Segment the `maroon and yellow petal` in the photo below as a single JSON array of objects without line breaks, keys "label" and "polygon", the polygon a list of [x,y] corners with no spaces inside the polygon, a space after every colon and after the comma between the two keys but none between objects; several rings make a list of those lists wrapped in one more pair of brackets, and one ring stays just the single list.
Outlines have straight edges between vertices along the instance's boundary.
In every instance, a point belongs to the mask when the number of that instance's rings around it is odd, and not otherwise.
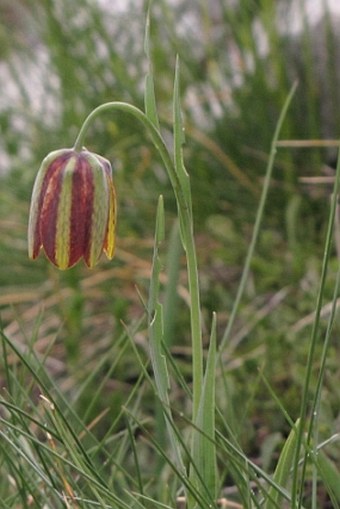
[{"label": "maroon and yellow petal", "polygon": [[70,156],[70,150],[66,149],[62,149],[51,153],[44,159],[39,170],[33,187],[29,217],[28,232],[28,253],[30,258],[34,259],[37,257],[42,246],[42,242],[40,226],[41,213],[44,201],[46,190],[50,177],[58,172],[63,165],[65,160]]},{"label": "maroon and yellow petal", "polygon": [[105,171],[103,169],[101,161],[93,154],[88,153],[86,157],[91,169],[93,181],[93,197],[91,219],[91,224],[89,230],[89,240],[84,253],[84,259],[87,266],[91,268],[94,267],[98,260],[103,249],[109,212],[108,185]]},{"label": "maroon and yellow petal", "polygon": [[48,180],[44,195],[40,218],[40,231],[43,247],[47,256],[51,262],[61,269],[66,269],[69,265],[70,223],[69,225],[70,213],[70,199],[69,195],[72,185],[72,176],[74,167],[76,163],[76,157],[71,153],[67,159],[62,161],[60,159],[56,160],[54,164],[58,170],[53,173]]},{"label": "maroon and yellow petal", "polygon": [[88,248],[90,241],[91,218],[92,214],[94,189],[92,170],[85,157],[80,154],[78,158],[76,167],[73,175],[72,190],[72,203],[70,217],[70,237],[69,260],[69,265],[72,266],[78,261],[80,257],[84,256]]}]

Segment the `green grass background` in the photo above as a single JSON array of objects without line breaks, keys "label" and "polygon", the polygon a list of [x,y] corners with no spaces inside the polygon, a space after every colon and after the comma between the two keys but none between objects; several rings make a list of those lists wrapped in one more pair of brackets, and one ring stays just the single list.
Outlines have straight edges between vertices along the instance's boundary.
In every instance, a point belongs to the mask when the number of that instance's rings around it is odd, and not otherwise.
[{"label": "green grass background", "polygon": [[[0,140],[0,311],[3,342],[0,372],[1,390],[0,496],[5,508],[52,507],[180,507],[188,497],[190,507],[218,507],[209,490],[203,495],[188,467],[190,459],[192,365],[188,285],[184,253],[180,245],[175,199],[161,159],[133,118],[117,112],[103,116],[88,133],[87,148],[112,160],[119,207],[116,258],[89,272],[81,265],[60,273],[42,257],[33,263],[27,259],[26,234],[31,188],[41,160],[50,150],[72,146],[84,117],[103,101],[127,101],[143,109],[145,76],[149,70],[144,45],[147,3],[134,1],[123,14],[109,1],[104,13],[95,1],[18,0],[0,3],[0,53],[1,77]],[[216,433],[205,442],[216,447],[217,497],[244,507],[339,507],[339,426],[339,324],[331,309],[336,300],[338,260],[336,244],[326,246],[329,257],[320,304],[321,315],[315,337],[315,356],[307,362],[320,285],[336,161],[336,147],[313,142],[309,148],[278,147],[264,215],[238,311],[215,374]],[[172,143],[172,102],[176,55],[180,61],[180,94],[185,132],[184,160],[190,177],[201,297],[204,361],[215,334],[219,345],[230,318],[252,236],[276,123],[294,81],[299,82],[279,135],[282,140],[336,140],[339,136],[339,38],[326,2],[321,2],[324,16],[314,27],[303,2],[296,2],[302,29],[291,34],[292,14],[290,0],[241,0],[235,7],[228,0],[175,2],[154,1],[150,8],[150,52],[161,133],[169,147]],[[147,312],[154,252],[159,259],[159,299],[163,303],[165,350],[170,381],[171,420],[166,406],[159,404],[159,391],[150,362]],[[306,464],[300,499],[294,502],[294,473],[295,436],[291,428],[301,414],[301,397],[311,402],[315,396],[325,341],[327,350],[311,447],[313,460]],[[164,198],[165,215],[164,240],[158,245],[154,238],[156,209],[160,193]],[[166,431],[166,421],[177,438],[185,462],[182,474]],[[310,365],[311,381],[306,395],[306,364]],[[272,490],[270,478],[284,457]],[[278,485],[285,489],[286,502],[279,499]],[[191,459],[201,473],[199,453]],[[213,312],[217,316],[215,332],[210,330]],[[209,427],[202,416],[200,425]]]}]

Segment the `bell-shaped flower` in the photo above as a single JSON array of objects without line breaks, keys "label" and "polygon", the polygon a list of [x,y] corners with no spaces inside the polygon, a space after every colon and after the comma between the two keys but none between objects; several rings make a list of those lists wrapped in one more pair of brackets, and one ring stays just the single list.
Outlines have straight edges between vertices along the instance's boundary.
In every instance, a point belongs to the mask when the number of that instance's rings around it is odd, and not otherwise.
[{"label": "bell-shaped flower", "polygon": [[30,258],[36,259],[42,246],[48,259],[60,269],[66,269],[74,265],[83,257],[86,264],[90,268],[95,267],[103,250],[109,259],[113,258],[115,242],[116,204],[111,165],[107,159],[83,149],[79,153],[73,149],[62,149],[50,153],[43,161],[37,175],[33,189],[30,211],[28,231],[28,249]]}]

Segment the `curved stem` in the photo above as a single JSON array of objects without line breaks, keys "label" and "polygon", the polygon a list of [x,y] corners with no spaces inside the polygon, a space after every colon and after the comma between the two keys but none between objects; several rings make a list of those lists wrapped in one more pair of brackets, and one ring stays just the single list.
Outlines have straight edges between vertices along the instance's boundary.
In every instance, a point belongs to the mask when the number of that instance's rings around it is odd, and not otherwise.
[{"label": "curved stem", "polygon": [[104,113],[114,110],[124,112],[132,115],[144,125],[166,168],[175,195],[182,224],[183,246],[186,252],[186,258],[190,299],[190,313],[192,348],[193,380],[193,421],[195,422],[198,410],[202,387],[203,377],[203,361],[202,342],[200,302],[197,263],[191,212],[191,207],[187,200],[173,162],[170,156],[167,148],[158,130],[149,118],[138,108],[128,103],[115,101],[102,104],[92,111],[85,120],[76,139],[74,146],[74,150],[78,152],[82,150],[85,137],[89,128],[96,118]]},{"label": "curved stem", "polygon": [[153,143],[157,149],[161,157],[166,168],[178,202],[182,210],[184,210],[188,208],[183,195],[178,177],[164,141],[154,125],[142,111],[136,107],[130,104],[116,101],[117,102],[108,102],[101,105],[96,108],[88,115],[83,124],[77,137],[73,148],[76,152],[80,152],[82,150],[87,132],[92,123],[96,120],[97,117],[110,110],[116,110],[131,114],[135,117],[145,126],[151,137]]}]

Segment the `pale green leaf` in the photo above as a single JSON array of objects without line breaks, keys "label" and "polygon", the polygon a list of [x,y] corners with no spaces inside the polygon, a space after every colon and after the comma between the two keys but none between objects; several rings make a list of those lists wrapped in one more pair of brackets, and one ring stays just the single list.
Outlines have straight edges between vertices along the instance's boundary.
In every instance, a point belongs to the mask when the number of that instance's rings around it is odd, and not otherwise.
[{"label": "pale green leaf", "polygon": [[213,317],[209,349],[204,378],[200,402],[197,416],[196,425],[199,432],[194,434],[194,441],[192,451],[195,469],[192,469],[192,480],[198,491],[208,496],[213,504],[216,499],[217,492],[216,485],[216,469],[215,424],[215,386],[216,364],[216,316],[214,313]]},{"label": "pale green leaf", "polygon": [[324,482],[334,507],[335,508],[339,507],[340,501],[340,473],[338,469],[331,459],[321,450],[317,454],[317,460],[316,462],[319,473]]},{"label": "pale green leaf", "polygon": [[[286,440],[282,450],[273,476],[273,482],[281,488],[286,488],[290,477],[291,468],[292,468],[296,452],[298,432],[300,424],[300,420],[297,420],[288,437]],[[278,489],[273,484],[268,491],[268,497],[265,505],[265,509],[271,509],[280,507],[282,495]]]},{"label": "pale green leaf", "polygon": [[175,460],[178,468],[184,471],[184,467],[177,437],[174,431],[174,425],[171,414],[170,403],[168,394],[169,386],[169,380],[166,359],[163,351],[164,337],[163,312],[163,308],[159,301],[159,278],[161,269],[161,265],[159,257],[159,248],[164,236],[164,212],[163,197],[160,195],[157,209],[154,248],[151,279],[150,284],[148,308],[149,324],[149,345],[151,362],[154,374],[155,383],[159,400],[165,415],[165,423]]},{"label": "pale green leaf", "polygon": [[[184,164],[183,153],[182,147],[185,140],[184,128],[182,118],[180,99],[180,71],[179,60],[177,57],[176,64],[173,97],[173,117],[174,125],[173,129],[174,139],[174,165],[180,187],[179,192],[183,196],[187,210],[192,218],[192,206],[191,197],[190,180]],[[183,246],[185,247],[185,236],[183,230],[183,211],[179,208],[180,228],[181,237]]]}]

